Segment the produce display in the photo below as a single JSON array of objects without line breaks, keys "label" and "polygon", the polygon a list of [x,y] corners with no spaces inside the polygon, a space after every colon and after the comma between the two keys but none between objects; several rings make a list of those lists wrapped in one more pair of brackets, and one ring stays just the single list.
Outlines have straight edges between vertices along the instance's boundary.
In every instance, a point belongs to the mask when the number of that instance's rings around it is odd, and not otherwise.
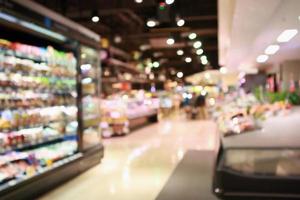
[{"label": "produce display", "polygon": [[78,125],[76,99],[77,95],[76,88],[76,60],[73,54],[55,50],[53,47],[42,48],[0,39],[0,188],[6,187],[6,183],[13,181],[19,181],[25,178],[33,176],[55,165],[58,160],[65,159],[77,151],[77,142],[76,137]]},{"label": "produce display", "polygon": [[215,105],[211,113],[213,117],[217,122],[220,130],[224,135],[224,136],[228,136],[247,132],[253,130],[261,128],[263,121],[273,116],[280,115],[287,115],[292,105],[284,101],[281,101],[272,103],[262,102],[258,101],[256,97],[252,94],[245,94],[241,95],[233,94],[227,95],[225,99]]}]

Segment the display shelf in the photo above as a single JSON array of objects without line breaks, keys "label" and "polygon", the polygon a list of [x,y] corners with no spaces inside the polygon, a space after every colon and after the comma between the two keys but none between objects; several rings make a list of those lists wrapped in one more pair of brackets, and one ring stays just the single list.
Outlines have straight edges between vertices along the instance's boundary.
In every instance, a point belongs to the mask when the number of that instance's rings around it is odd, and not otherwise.
[{"label": "display shelf", "polygon": [[31,176],[27,176],[19,177],[18,179],[14,179],[7,182],[8,183],[0,184],[0,192],[8,188],[21,183],[25,181],[33,178],[47,172],[55,169],[61,166],[71,162],[80,158],[84,155],[83,154],[79,152],[79,153],[74,154],[66,157],[57,161],[50,166],[42,167],[39,170],[35,175]]},{"label": "display shelf", "polygon": [[77,133],[74,133],[70,134],[60,135],[54,136],[50,136],[39,139],[39,140],[24,144],[19,144],[15,146],[5,147],[7,148],[1,148],[0,150],[0,154],[4,154],[9,152],[12,151],[21,151],[25,149],[32,148],[36,148],[36,147],[44,145],[49,144],[60,141],[64,140],[73,139],[71,138],[76,138]]},{"label": "display shelf", "polygon": [[[39,195],[81,173],[91,167],[99,163],[103,155],[103,147],[100,141],[99,132],[96,128],[94,134],[83,134],[89,132],[84,130],[83,120],[85,115],[82,111],[85,107],[83,103],[85,89],[81,80],[83,74],[80,67],[84,64],[91,64],[94,71],[90,71],[88,78],[97,79],[92,81],[97,89],[89,100],[93,99],[97,104],[100,86],[100,79],[99,36],[71,21],[56,14],[48,9],[33,2],[23,4],[19,1],[11,1],[9,6],[3,4],[5,14],[18,18],[17,22],[1,19],[0,26],[5,32],[0,36],[6,39],[0,39],[0,116],[9,121],[13,125],[3,127],[12,127],[23,130],[25,124],[33,124],[45,126],[31,132],[32,130],[16,132],[28,136],[17,141],[10,140],[2,142],[0,136],[0,146],[9,147],[1,150],[0,161],[12,161],[1,166],[0,177],[0,199],[36,199]],[[76,113],[73,119],[73,109],[66,112],[61,116],[71,116],[69,120],[76,121],[76,125],[72,123],[63,123],[58,114],[51,115],[51,119],[57,119],[47,126],[50,121],[37,118],[32,118],[24,124],[21,118],[21,122],[12,120],[12,113],[2,115],[1,110],[16,113],[25,111],[30,113],[32,109],[39,109],[44,106],[48,107],[55,106],[76,105]],[[20,22],[32,22],[32,20],[37,22],[39,26],[62,35],[66,40],[62,42],[54,39],[50,36],[24,26]],[[51,21],[51,27],[45,27],[43,21],[45,17]],[[90,45],[85,53],[82,49],[84,45]],[[37,47],[21,43],[37,44]],[[26,156],[15,161],[21,154]],[[90,84],[85,88],[91,92]],[[63,27],[59,30],[55,30],[56,26]],[[44,114],[52,114],[51,109]],[[6,132],[0,134],[5,139]],[[89,110],[100,111],[95,107]],[[47,45],[55,46],[59,51]],[[18,16],[13,15],[18,12]],[[85,60],[84,52],[87,56]],[[58,133],[63,135],[54,135]]]},{"label": "display shelf", "polygon": [[32,56],[29,56],[25,54],[19,53],[13,50],[0,48],[0,54],[1,53],[2,53],[1,51],[4,51],[4,55],[7,56],[13,56],[17,58],[24,59],[32,60],[33,61],[37,63],[43,63],[48,61],[45,58],[44,60],[40,58],[36,58]]},{"label": "display shelf", "polygon": [[[25,60],[30,60],[35,62],[36,63],[50,63],[50,60],[53,59],[52,57],[46,54],[46,55],[43,56],[45,57],[44,59],[33,56],[32,55],[20,52],[17,50],[13,50],[9,48],[4,48],[0,46],[0,53],[1,53],[5,56],[13,56],[13,57]],[[68,65],[57,63],[54,64],[57,65],[65,67]],[[47,51],[47,49],[44,49],[40,51]],[[29,46],[32,47],[34,46]]]}]

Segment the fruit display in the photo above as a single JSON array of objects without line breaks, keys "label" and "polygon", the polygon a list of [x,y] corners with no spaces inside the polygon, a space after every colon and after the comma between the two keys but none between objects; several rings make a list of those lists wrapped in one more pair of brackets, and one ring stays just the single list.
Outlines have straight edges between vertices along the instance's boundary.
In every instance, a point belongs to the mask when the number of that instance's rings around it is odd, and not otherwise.
[{"label": "fruit display", "polygon": [[211,112],[213,117],[217,122],[219,128],[221,132],[224,136],[228,136],[243,133],[254,130],[262,128],[263,122],[271,117],[279,115],[286,115],[289,113],[291,106],[289,103],[283,101],[272,103],[263,103],[258,101],[253,94],[246,94],[237,96],[236,94],[232,95],[232,94],[227,96],[224,100],[216,104]]}]

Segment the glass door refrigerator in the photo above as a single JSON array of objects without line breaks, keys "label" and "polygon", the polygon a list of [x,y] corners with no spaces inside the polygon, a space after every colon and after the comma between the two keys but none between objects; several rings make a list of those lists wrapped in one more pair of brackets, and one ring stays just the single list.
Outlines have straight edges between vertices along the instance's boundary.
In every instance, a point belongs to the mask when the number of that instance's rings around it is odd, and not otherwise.
[{"label": "glass door refrigerator", "polygon": [[81,109],[80,114],[83,115],[79,118],[81,119],[80,126],[82,130],[81,141],[82,139],[81,147],[83,151],[99,147],[101,144],[101,137],[99,124],[100,118],[100,84],[101,72],[99,56],[99,52],[95,49],[85,46],[81,46],[80,50],[81,54],[80,70],[81,74],[81,90],[81,103],[80,107]]},{"label": "glass door refrigerator", "polygon": [[99,83],[100,63],[98,51],[100,38],[98,35],[76,23],[69,20],[40,5],[30,1],[13,0],[7,1],[0,1],[0,150],[0,199],[33,199],[99,163],[103,156],[103,147],[100,140],[99,122]]}]

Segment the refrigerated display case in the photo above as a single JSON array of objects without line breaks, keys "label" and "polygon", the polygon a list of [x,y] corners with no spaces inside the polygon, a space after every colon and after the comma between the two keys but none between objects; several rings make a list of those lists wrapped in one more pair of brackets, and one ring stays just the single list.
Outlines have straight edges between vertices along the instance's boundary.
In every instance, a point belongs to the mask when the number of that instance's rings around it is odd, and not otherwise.
[{"label": "refrigerated display case", "polygon": [[[103,147],[99,138],[100,132],[96,128],[98,139],[92,144],[87,145],[86,134],[87,121],[84,117],[93,102],[85,97],[89,96],[96,100],[98,92],[92,95],[92,90],[86,88],[85,79],[89,76],[81,70],[82,63],[91,64],[95,70],[100,70],[98,54],[97,35],[75,23],[31,1],[11,0],[13,1],[0,1],[0,103],[0,199],[33,199],[61,183],[75,176],[94,165],[99,163],[103,155]],[[81,52],[85,52],[85,48],[92,52],[94,57],[81,58]],[[93,82],[95,82],[95,87],[99,87],[99,81],[95,75]]]},{"label": "refrigerated display case", "polygon": [[130,133],[131,131],[148,124],[153,123],[158,121],[159,99],[154,97],[149,93],[145,93],[143,90],[137,91],[132,90],[130,93],[125,93],[115,94],[110,97],[106,99],[101,101],[101,121],[102,137],[110,137],[116,135],[125,135]]},{"label": "refrigerated display case", "polygon": [[82,126],[83,130],[82,141],[82,146],[83,150],[85,150],[93,147],[99,145],[101,141],[101,137],[99,124],[100,120],[100,100],[99,96],[100,92],[100,82],[101,74],[100,67],[99,52],[92,48],[83,46],[81,48],[81,63],[80,68],[81,72],[82,100]]},{"label": "refrigerated display case", "polygon": [[213,187],[213,192],[219,197],[223,199],[300,199],[299,185],[300,181],[300,140],[298,126],[300,116],[300,112],[299,108],[292,108],[291,112],[286,116],[277,116],[264,121],[260,130],[250,131],[246,134],[237,134],[229,136],[221,135],[221,145],[216,163]]}]

